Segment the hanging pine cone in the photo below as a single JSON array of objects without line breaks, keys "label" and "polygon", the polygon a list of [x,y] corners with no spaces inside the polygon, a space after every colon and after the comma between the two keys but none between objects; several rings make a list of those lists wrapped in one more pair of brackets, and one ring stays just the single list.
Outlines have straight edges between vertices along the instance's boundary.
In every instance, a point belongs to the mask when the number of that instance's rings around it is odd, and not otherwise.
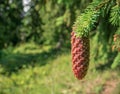
[{"label": "hanging pine cone", "polygon": [[90,46],[89,41],[89,37],[76,37],[74,31],[71,33],[71,42],[72,50],[71,48],[72,60],[72,67],[74,74],[76,77],[76,78],[81,79],[86,75],[88,69],[89,63],[89,57],[90,53],[89,55],[90,51],[89,53]]}]

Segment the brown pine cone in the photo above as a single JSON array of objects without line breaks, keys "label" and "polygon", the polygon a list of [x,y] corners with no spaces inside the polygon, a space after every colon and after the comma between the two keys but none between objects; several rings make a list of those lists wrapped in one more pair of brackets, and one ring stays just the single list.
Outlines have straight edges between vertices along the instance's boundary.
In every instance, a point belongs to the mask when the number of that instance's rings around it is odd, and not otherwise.
[{"label": "brown pine cone", "polygon": [[74,31],[71,33],[71,42],[72,50],[71,48],[72,60],[72,67],[74,74],[76,77],[76,78],[80,79],[84,78],[85,74],[86,75],[88,68],[89,64],[89,60],[90,50],[89,37],[76,37]]}]

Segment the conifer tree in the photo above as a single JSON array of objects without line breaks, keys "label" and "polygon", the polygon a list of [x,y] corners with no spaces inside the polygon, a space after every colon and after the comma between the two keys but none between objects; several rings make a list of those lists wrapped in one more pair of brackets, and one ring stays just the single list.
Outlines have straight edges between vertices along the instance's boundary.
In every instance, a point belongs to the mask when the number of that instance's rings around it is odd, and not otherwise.
[{"label": "conifer tree", "polygon": [[[112,62],[113,61],[113,63],[111,63],[111,67],[114,68],[118,66],[120,62],[119,57],[120,59],[120,54],[117,54],[113,52],[113,55],[110,54],[112,54],[111,50],[112,44],[119,52],[120,48],[120,26],[120,1],[118,0],[93,0],[93,2],[89,4],[87,8],[85,10],[76,20],[73,26],[73,29],[71,35],[71,42],[72,50],[71,48],[72,58],[72,65],[73,71],[75,75],[78,79],[82,79],[85,75],[88,69],[90,55],[94,54],[95,55],[91,56],[92,61],[96,61],[103,60],[108,62]],[[89,41],[89,37],[93,35],[90,33],[92,32],[94,33],[93,40],[90,41],[94,41],[94,45],[90,47]],[[115,57],[110,60],[109,59],[110,57]],[[96,32],[93,32],[95,30],[96,28]],[[89,50],[93,51],[91,52],[91,54]],[[113,35],[114,37],[114,42],[113,39]]]}]

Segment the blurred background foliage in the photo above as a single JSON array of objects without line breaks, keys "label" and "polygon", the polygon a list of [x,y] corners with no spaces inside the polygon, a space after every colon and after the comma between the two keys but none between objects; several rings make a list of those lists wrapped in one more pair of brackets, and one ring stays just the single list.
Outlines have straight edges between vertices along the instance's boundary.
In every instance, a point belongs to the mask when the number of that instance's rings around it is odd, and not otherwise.
[{"label": "blurred background foliage", "polygon": [[[44,0],[33,0],[29,2],[27,3],[29,4],[24,5],[22,0],[19,1],[15,0],[1,0],[0,3],[0,21],[1,19],[0,26],[0,33],[1,31],[0,38],[0,47],[3,48],[9,46],[9,45],[14,46],[20,43],[24,42],[28,42],[32,41],[38,44],[49,45],[56,45],[59,41],[62,45],[66,46],[70,45],[69,42],[71,28],[76,17],[76,16],[80,14],[80,9],[85,8],[85,7],[90,1],[85,2],[87,1],[75,0],[76,1],[68,0],[50,0],[52,1]],[[26,10],[28,11],[24,11],[24,7],[28,7],[29,5],[29,9]]]},{"label": "blurred background foliage", "polygon": [[[106,84],[109,85],[106,82],[109,78],[111,82],[113,81],[112,85],[116,85],[117,80],[118,82],[119,76],[120,54],[116,51],[112,51],[112,45],[117,44],[118,49],[120,45],[113,41],[113,34],[119,34],[120,28],[118,28],[119,20],[114,26],[114,21],[120,15],[112,16],[116,13],[114,10],[118,11],[115,6],[115,0],[111,0],[111,3],[107,4],[102,10],[96,29],[90,32],[91,48],[90,67],[87,78],[82,82],[76,81],[72,74],[71,68],[71,64],[70,47],[70,34],[72,30],[72,27],[74,23],[76,18],[82,13],[89,3],[95,0],[4,0],[0,0],[0,94],[111,94],[108,92],[106,93],[104,92]],[[113,92],[119,92],[119,84]],[[27,1],[27,4],[24,4],[23,1]],[[103,1],[101,0],[96,0],[97,1]],[[113,19],[108,19],[111,17]],[[91,83],[93,85],[91,88]],[[109,23],[112,22],[113,24]],[[98,81],[98,83],[95,82]],[[82,86],[79,85],[82,84]]]}]

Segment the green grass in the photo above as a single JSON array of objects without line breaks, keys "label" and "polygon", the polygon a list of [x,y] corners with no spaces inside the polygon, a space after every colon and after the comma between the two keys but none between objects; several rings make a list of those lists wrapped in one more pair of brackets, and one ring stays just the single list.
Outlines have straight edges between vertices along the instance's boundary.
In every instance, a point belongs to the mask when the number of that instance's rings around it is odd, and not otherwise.
[{"label": "green grass", "polygon": [[95,70],[95,64],[91,62],[90,65],[88,72],[86,76],[83,80],[80,81],[75,78],[71,69],[71,58],[70,51],[62,51],[60,52],[55,50],[51,50],[51,47],[47,46],[45,47],[39,47],[38,45],[32,44],[25,44],[20,46],[13,49],[13,48],[6,49],[3,51],[4,53],[0,62],[1,67],[0,68],[0,94],[100,94],[104,91],[104,87],[107,81],[109,81],[118,80],[120,77],[117,72],[116,70],[107,69],[100,71],[102,70]]}]

